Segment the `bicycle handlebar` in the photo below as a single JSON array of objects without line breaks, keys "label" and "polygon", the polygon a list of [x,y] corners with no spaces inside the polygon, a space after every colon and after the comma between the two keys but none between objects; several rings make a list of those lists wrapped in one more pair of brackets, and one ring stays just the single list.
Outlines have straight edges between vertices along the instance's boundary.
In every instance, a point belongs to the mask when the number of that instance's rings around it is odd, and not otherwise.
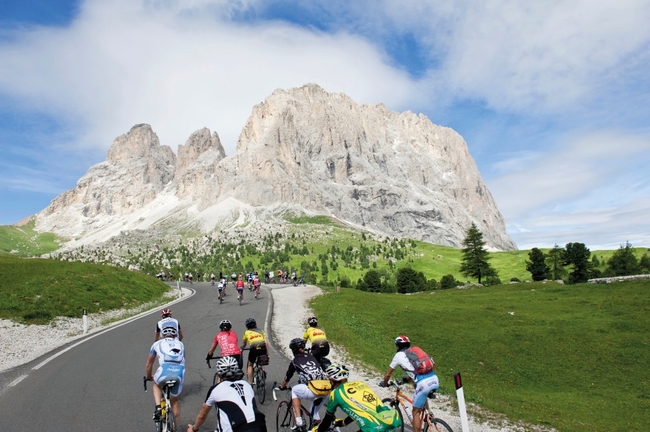
[{"label": "bicycle handlebar", "polygon": [[276,381],[275,380],[272,386],[273,390],[272,392],[274,401],[277,401],[276,389],[278,391],[290,391],[291,389],[292,388],[288,386],[283,389],[278,386],[279,383]]},{"label": "bicycle handlebar", "polygon": [[147,392],[147,381],[149,381],[146,376],[143,376],[143,383],[144,391]]}]

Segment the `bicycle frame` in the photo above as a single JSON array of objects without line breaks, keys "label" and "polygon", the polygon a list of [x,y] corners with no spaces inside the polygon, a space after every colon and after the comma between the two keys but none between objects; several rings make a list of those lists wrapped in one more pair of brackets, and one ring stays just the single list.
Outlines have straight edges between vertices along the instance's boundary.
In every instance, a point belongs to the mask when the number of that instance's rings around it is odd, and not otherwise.
[{"label": "bicycle frame", "polygon": [[[431,399],[435,398],[435,394],[432,390],[428,395],[426,404],[420,412],[421,426],[424,431],[439,432],[444,431],[453,432],[450,426],[442,420],[436,417],[430,404]],[[413,424],[412,418],[402,414],[408,412],[407,407],[411,407],[411,417],[412,415],[413,402],[401,389],[401,385],[391,380],[388,384],[389,387],[395,387],[396,391],[394,397],[383,399],[382,402],[391,404],[390,405],[399,411],[402,418],[403,424],[407,419],[412,428]]]},{"label": "bicycle frame", "polygon": [[[156,432],[176,432],[176,419],[173,411],[170,394],[170,390],[175,384],[177,380],[169,380],[161,386],[162,395],[161,404],[161,417],[159,421],[156,421]],[[147,378],[146,375],[143,379],[144,391],[147,392]]]}]

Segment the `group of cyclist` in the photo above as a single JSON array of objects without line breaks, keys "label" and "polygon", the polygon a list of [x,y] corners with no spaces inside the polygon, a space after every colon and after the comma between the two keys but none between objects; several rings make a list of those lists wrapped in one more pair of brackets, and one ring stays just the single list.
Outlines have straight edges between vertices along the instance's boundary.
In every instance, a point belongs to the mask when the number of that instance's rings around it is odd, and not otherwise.
[{"label": "group of cyclist", "polygon": [[[326,432],[332,424],[339,427],[355,422],[362,432],[377,432],[390,431],[402,425],[401,417],[397,411],[385,406],[373,390],[366,384],[360,381],[348,382],[349,370],[346,366],[331,363],[327,358],[330,349],[325,332],[318,324],[317,317],[311,316],[307,321],[309,326],[301,337],[290,340],[289,347],[293,355],[279,389],[285,389],[295,375],[299,382],[291,387],[292,406],[294,410],[296,427],[304,431],[305,421],[301,416],[301,400],[311,400],[310,411],[317,426],[310,432]],[[255,318],[247,318],[241,344],[230,320],[222,320],[219,324],[219,330],[207,352],[206,361],[212,359],[217,346],[221,351],[221,356],[217,358],[216,369],[219,380],[208,392],[204,403],[193,424],[188,425],[187,431],[197,432],[213,406],[217,408],[218,421],[223,432],[266,432],[265,417],[257,408],[251,383],[253,366],[261,356],[268,365],[269,346],[265,331],[258,329]],[[185,366],[183,336],[179,322],[172,317],[171,310],[164,309],[157,324],[154,339],[146,364],[146,377],[154,381],[155,420],[160,418],[161,384],[171,377],[177,380],[170,392],[173,412],[178,420],[181,411],[178,397],[182,391]],[[419,374],[406,354],[411,345],[408,337],[401,335],[395,339],[396,352],[385,375],[378,385],[386,387],[395,368],[399,365],[415,384],[415,394],[413,400],[413,421],[414,431],[419,432],[421,425],[420,413],[424,408],[428,394],[439,387],[438,377],[432,370]],[[248,377],[244,380],[242,352],[248,347],[249,352],[246,368]],[[338,407],[347,415],[344,419],[335,419]],[[156,357],[160,366],[152,375],[153,364]],[[321,420],[319,410],[325,405],[325,415]],[[306,349],[306,342],[311,342],[311,350]]]}]

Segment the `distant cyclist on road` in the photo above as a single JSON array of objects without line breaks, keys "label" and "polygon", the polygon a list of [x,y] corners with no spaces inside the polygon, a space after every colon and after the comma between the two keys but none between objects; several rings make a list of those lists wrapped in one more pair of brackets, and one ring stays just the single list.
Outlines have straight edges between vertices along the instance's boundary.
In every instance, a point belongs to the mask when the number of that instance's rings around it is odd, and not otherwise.
[{"label": "distant cyclist on road", "polygon": [[247,366],[247,380],[249,384],[252,384],[253,372],[253,366],[259,356],[264,355],[268,356],[268,345],[265,332],[257,328],[256,320],[253,318],[248,318],[245,323],[247,328],[242,338],[242,343],[241,350],[243,351],[247,344],[250,343],[250,347]]},{"label": "distant cyclist on road", "polygon": [[245,283],[241,274],[240,274],[235,285],[238,295],[238,300],[239,298],[242,302],[244,293]]},{"label": "distant cyclist on road", "polygon": [[219,379],[218,383],[209,389],[206,399],[193,424],[188,424],[187,432],[197,432],[208,416],[210,410],[213,406],[217,409],[218,431],[223,432],[267,432],[264,414],[257,409],[253,388],[246,382],[242,380],[243,374],[233,357],[224,357],[217,361],[216,368]]},{"label": "distant cyclist on road", "polygon": [[235,358],[241,370],[242,362],[242,357],[240,348],[238,342],[238,336],[232,329],[232,323],[228,320],[222,320],[219,325],[220,331],[215,337],[206,357],[207,359],[212,358],[214,352],[217,346],[221,346],[221,356],[224,357],[229,356]]},{"label": "distant cyclist on road", "polygon": [[[160,420],[161,414],[161,407],[162,391],[160,385],[169,379],[175,379],[176,381],[170,392],[170,398],[173,411],[176,418],[180,418],[181,408],[178,398],[182,390],[183,386],[185,366],[184,356],[185,352],[183,343],[177,339],[178,334],[176,328],[169,326],[164,326],[161,331],[163,339],[157,341],[151,346],[147,360],[145,374],[148,379],[153,381],[153,395],[155,403],[154,420]],[[159,367],[152,376],[153,364],[157,357]]]},{"label": "distant cyclist on road", "polygon": [[166,308],[161,311],[161,320],[157,322],[156,329],[154,335],[154,341],[160,340],[160,335],[163,327],[167,327],[170,326],[175,328],[177,332],[179,341],[182,341],[183,337],[183,333],[180,325],[177,319],[172,318],[172,311],[168,308]]}]

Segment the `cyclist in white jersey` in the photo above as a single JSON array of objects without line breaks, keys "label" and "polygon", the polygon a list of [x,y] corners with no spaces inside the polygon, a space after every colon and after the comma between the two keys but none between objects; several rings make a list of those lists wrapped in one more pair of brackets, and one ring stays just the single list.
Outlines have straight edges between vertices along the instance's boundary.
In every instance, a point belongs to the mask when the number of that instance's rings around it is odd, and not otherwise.
[{"label": "cyclist in white jersey", "polygon": [[236,360],[231,357],[223,357],[216,362],[216,370],[219,377],[218,383],[209,390],[206,399],[193,424],[188,424],[186,432],[197,432],[208,416],[210,410],[213,406],[217,409],[218,428],[219,432],[266,432],[265,416],[257,408],[253,388],[243,378],[243,374]]},{"label": "cyclist in white jersey", "polygon": [[181,327],[177,319],[172,318],[172,311],[168,308],[166,308],[161,311],[161,320],[157,322],[156,329],[154,335],[154,341],[160,340],[160,335],[162,328],[167,327],[171,327],[175,328],[178,335],[178,338],[181,342],[183,338],[183,333]]},{"label": "cyclist in white jersey", "polygon": [[[170,396],[173,411],[176,418],[180,418],[181,407],[178,397],[182,391],[183,385],[185,367],[184,354],[184,344],[177,339],[178,334],[174,327],[168,326],[162,328],[162,333],[163,339],[157,341],[151,346],[147,360],[145,374],[148,379],[153,381],[153,394],[155,403],[154,420],[160,419],[161,411],[160,403],[162,398],[162,392],[160,385],[170,379],[177,380],[170,392]],[[152,375],[153,365],[157,357],[159,366],[155,373]]]}]

